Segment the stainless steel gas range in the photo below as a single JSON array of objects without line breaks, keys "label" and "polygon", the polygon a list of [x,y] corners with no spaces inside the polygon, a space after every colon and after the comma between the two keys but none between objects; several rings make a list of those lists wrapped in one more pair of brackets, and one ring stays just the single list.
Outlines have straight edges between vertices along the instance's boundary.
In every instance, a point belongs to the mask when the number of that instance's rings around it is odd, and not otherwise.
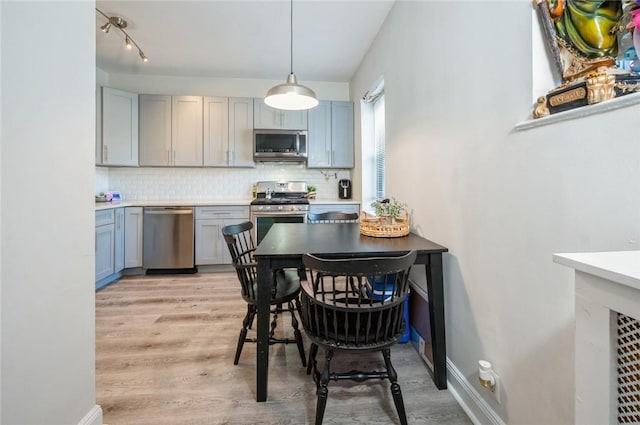
[{"label": "stainless steel gas range", "polygon": [[255,239],[258,245],[274,223],[301,223],[305,222],[309,208],[309,200],[305,197],[307,194],[307,186],[306,182],[298,181],[263,181],[257,183],[256,198],[251,203],[251,220],[254,226]]}]

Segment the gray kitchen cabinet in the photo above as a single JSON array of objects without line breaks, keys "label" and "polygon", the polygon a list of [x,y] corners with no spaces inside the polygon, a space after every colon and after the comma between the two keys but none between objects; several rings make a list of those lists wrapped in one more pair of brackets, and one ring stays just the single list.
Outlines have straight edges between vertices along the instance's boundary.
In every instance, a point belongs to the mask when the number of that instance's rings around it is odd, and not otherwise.
[{"label": "gray kitchen cabinet", "polygon": [[140,166],[203,166],[203,97],[196,96],[140,95]]},{"label": "gray kitchen cabinet", "polygon": [[203,166],[203,97],[199,96],[172,96],[172,165],[177,166]]},{"label": "gray kitchen cabinet", "polygon": [[241,167],[254,167],[253,154],[253,132],[254,110],[254,103],[252,98],[229,98],[229,143],[230,161],[227,165]]},{"label": "gray kitchen cabinet", "polygon": [[143,207],[125,207],[124,236],[124,268],[131,268],[142,267],[142,263],[143,259],[142,255],[143,243]]},{"label": "gray kitchen cabinet", "polygon": [[358,204],[345,203],[327,204],[315,204],[311,203],[309,207],[309,213],[318,214],[328,212],[354,213],[360,213],[360,205]]},{"label": "gray kitchen cabinet", "polygon": [[225,97],[204,97],[204,159],[203,161],[205,166],[227,166],[229,162],[230,149],[229,146],[229,99]]},{"label": "gray kitchen cabinet", "polygon": [[95,135],[96,139],[95,142],[95,161],[96,165],[102,165],[102,86],[96,86],[96,122]]},{"label": "gray kitchen cabinet", "polygon": [[314,167],[331,168],[331,101],[320,101],[318,105],[310,110],[308,114],[308,154],[307,167]]},{"label": "gray kitchen cabinet", "polygon": [[253,160],[253,98],[246,98],[204,97],[204,165],[220,167],[255,167]]},{"label": "gray kitchen cabinet", "polygon": [[114,211],[109,209],[95,212],[95,279],[96,283],[101,280],[108,277],[114,273],[115,236]]},{"label": "gray kitchen cabinet", "polygon": [[117,273],[121,271],[125,268],[125,208],[117,208],[114,212],[114,217],[115,221],[114,226],[114,273]]},{"label": "gray kitchen cabinet", "polygon": [[354,168],[354,132],[353,125],[354,111],[352,102],[334,101],[321,101],[318,106],[308,111],[308,148],[309,152],[307,166],[311,168]]},{"label": "gray kitchen cabinet", "polygon": [[171,96],[161,95],[140,95],[139,102],[140,152],[139,162],[141,166],[165,166],[172,165],[171,160],[171,152],[172,148],[171,141]]},{"label": "gray kitchen cabinet", "polygon": [[196,207],[195,212],[195,265],[208,265],[231,264],[231,258],[227,247],[221,232],[222,228],[227,225],[240,223],[249,220],[249,206],[210,206],[208,207]]},{"label": "gray kitchen cabinet", "polygon": [[97,126],[101,127],[101,136],[97,138],[96,159],[98,164],[124,166],[138,166],[139,127],[138,102],[138,94],[102,86],[101,95],[101,119],[97,122]]},{"label": "gray kitchen cabinet", "polygon": [[278,129],[307,130],[307,110],[296,111],[282,110],[273,108],[265,104],[263,98],[254,98],[254,128],[259,129]]}]

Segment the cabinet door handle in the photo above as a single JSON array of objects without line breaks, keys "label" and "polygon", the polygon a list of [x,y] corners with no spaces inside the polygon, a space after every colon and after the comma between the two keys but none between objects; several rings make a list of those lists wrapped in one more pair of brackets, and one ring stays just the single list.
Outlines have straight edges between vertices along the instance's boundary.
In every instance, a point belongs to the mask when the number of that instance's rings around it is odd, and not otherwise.
[{"label": "cabinet door handle", "polygon": [[173,149],[173,154],[172,165],[175,165],[176,161],[175,159],[176,153],[175,149],[174,151]]},{"label": "cabinet door handle", "polygon": [[109,146],[105,145],[103,147],[103,161],[104,163],[108,163],[108,147]]},{"label": "cabinet door handle", "polygon": [[327,164],[330,164],[331,161],[330,156],[330,152],[328,149],[326,152],[326,156]]},{"label": "cabinet door handle", "polygon": [[171,163],[171,151],[169,150],[167,150],[167,164],[170,165]]},{"label": "cabinet door handle", "polygon": [[336,151],[332,150],[331,159],[331,164],[333,165],[335,162],[335,152]]}]

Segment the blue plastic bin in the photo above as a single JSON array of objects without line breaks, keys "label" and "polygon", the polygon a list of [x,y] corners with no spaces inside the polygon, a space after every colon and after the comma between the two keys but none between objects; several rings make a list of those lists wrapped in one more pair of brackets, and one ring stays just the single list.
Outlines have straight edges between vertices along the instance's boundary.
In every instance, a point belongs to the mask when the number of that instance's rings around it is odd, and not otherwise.
[{"label": "blue plastic bin", "polygon": [[403,315],[405,323],[405,330],[398,342],[402,344],[410,341],[410,335],[411,335],[409,319],[409,304],[410,292],[408,292],[404,304],[404,310]]},{"label": "blue plastic bin", "polygon": [[[386,282],[384,281],[384,277],[380,276],[375,277],[368,277],[369,284],[367,287],[367,295],[373,299],[380,300],[384,297],[388,299],[391,298],[391,293],[393,290],[395,279],[395,275],[388,277]],[[401,343],[405,343],[409,342],[411,333],[410,331],[409,314],[409,306],[410,292],[408,292],[404,302],[404,309],[403,316],[405,323],[405,330],[398,342]]]}]

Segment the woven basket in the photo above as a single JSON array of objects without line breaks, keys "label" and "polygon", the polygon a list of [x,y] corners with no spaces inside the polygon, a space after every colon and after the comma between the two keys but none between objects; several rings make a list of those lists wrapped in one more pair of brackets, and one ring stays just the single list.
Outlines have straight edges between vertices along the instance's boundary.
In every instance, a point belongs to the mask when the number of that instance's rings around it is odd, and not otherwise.
[{"label": "woven basket", "polygon": [[410,232],[410,222],[408,214],[405,213],[404,217],[396,219],[395,223],[391,223],[391,219],[388,217],[380,217],[368,214],[363,211],[360,220],[360,233],[367,236],[376,237],[400,237],[408,235]]}]

